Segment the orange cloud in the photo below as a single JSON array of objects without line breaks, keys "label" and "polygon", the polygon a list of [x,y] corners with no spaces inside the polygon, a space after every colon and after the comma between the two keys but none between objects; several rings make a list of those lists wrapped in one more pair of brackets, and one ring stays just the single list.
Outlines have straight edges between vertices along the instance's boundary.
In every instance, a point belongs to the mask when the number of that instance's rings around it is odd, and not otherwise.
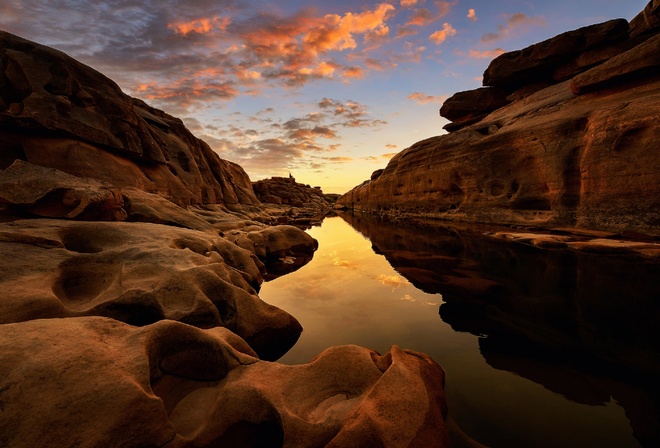
[{"label": "orange cloud", "polygon": [[485,43],[494,41],[505,37],[517,30],[532,26],[541,26],[545,25],[545,20],[541,17],[529,17],[522,13],[516,13],[512,15],[507,15],[506,25],[498,25],[498,31],[494,33],[486,33],[480,40]]},{"label": "orange cloud", "polygon": [[478,20],[476,14],[475,9],[472,8],[468,10],[467,18],[468,18],[473,21],[477,21]]},{"label": "orange cloud", "polygon": [[413,100],[420,104],[427,104],[433,102],[442,103],[448,97],[444,96],[438,96],[426,95],[420,92],[415,92],[409,95],[408,95],[407,99]]},{"label": "orange cloud", "polygon": [[323,23],[320,27],[309,31],[303,38],[304,44],[311,50],[318,52],[323,52],[333,50],[343,50],[356,48],[357,44],[352,36],[355,34],[364,34],[368,32],[382,32],[387,28],[385,22],[389,14],[395,8],[390,4],[384,3],[379,5],[374,11],[366,11],[358,14],[354,14],[349,12],[342,17],[335,14],[325,15]]},{"label": "orange cloud", "polygon": [[358,66],[354,66],[350,67],[347,67],[343,69],[342,73],[345,78],[351,78],[360,79],[364,78],[365,74],[365,70],[362,67]]},{"label": "orange cloud", "polygon": [[428,9],[423,8],[415,11],[404,25],[405,28],[412,25],[417,26],[425,26],[431,23],[437,19]]},{"label": "orange cloud", "polygon": [[450,23],[443,23],[443,29],[435,32],[429,36],[430,40],[437,45],[442,43],[449,37],[456,35],[457,32]]},{"label": "orange cloud", "polygon": [[437,18],[441,18],[447,15],[451,12],[451,8],[457,4],[458,0],[455,0],[451,2],[447,1],[435,1],[435,5],[437,6],[439,13]]},{"label": "orange cloud", "polygon": [[405,8],[409,8],[416,5],[418,2],[418,0],[401,0],[401,7]]},{"label": "orange cloud", "polygon": [[471,50],[467,53],[468,57],[476,59],[492,59],[506,52],[500,48],[495,48],[497,49],[483,51]]},{"label": "orange cloud", "polygon": [[218,29],[222,31],[226,30],[227,26],[231,23],[231,19],[228,17],[223,17],[217,16],[212,18],[202,18],[186,22],[168,24],[168,28],[172,29],[176,32],[185,36],[190,33],[205,34],[215,29]]}]

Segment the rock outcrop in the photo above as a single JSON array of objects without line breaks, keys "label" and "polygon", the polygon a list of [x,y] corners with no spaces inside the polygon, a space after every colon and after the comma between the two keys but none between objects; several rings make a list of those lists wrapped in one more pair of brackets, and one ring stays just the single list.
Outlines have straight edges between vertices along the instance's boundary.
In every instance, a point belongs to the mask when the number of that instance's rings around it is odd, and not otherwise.
[{"label": "rock outcrop", "polygon": [[163,321],[137,328],[102,316],[78,318],[37,320],[0,326],[0,404],[0,446],[7,447],[44,446],[54,447],[153,446],[173,448],[226,446],[231,447],[331,447],[364,446],[403,447],[448,446],[444,422],[447,412],[444,402],[444,372],[428,356],[394,347],[385,356],[357,346],[342,346],[326,350],[308,364],[289,366],[262,361],[242,339],[224,328],[199,329],[179,322]]},{"label": "rock outcrop", "polygon": [[338,446],[376,444],[380,446],[447,446],[446,411],[443,370],[428,356],[394,347],[383,356],[364,348],[349,346],[328,349],[307,365],[287,366],[273,363],[295,343],[303,328],[293,316],[260,300],[257,292],[265,278],[273,278],[310,261],[318,243],[298,227],[276,224],[282,216],[259,202],[247,175],[238,165],[220,159],[206,144],[192,135],[179,120],[124,94],[112,80],[57,51],[0,31],[0,447],[48,446],[53,447],[157,446],[179,448],[222,446]]},{"label": "rock outcrop", "polygon": [[161,195],[179,205],[211,203],[240,204],[257,204],[248,176],[240,166],[219,158],[207,144],[193,136],[180,120],[124,94],[115,83],[103,75],[58,51],[4,32],[0,31],[0,148],[0,169],[5,169],[17,159],[60,170],[73,175],[108,182],[118,187],[130,186]]},{"label": "rock outcrop", "polygon": [[[452,220],[513,225],[598,229],[622,233],[660,235],[660,159],[656,156],[660,138],[660,86],[659,67],[660,29],[647,19],[645,29],[636,17],[633,34],[625,20],[616,20],[570,32],[520,51],[501,55],[492,62],[483,78],[488,87],[449,99],[443,108],[447,116],[460,120],[450,125],[451,133],[419,142],[395,156],[379,176],[355,188],[337,202],[355,210],[404,216],[424,216]],[[489,113],[477,99],[496,91],[507,93],[509,103],[501,107],[494,101]],[[650,2],[644,17],[656,17],[656,2]],[[476,98],[471,110],[465,98]]]},{"label": "rock outcrop", "polygon": [[338,196],[324,194],[321,188],[299,183],[292,177],[274,177],[254,182],[253,187],[257,198],[268,207],[270,214],[277,217],[278,223],[307,227],[320,223],[324,217],[330,212]]}]

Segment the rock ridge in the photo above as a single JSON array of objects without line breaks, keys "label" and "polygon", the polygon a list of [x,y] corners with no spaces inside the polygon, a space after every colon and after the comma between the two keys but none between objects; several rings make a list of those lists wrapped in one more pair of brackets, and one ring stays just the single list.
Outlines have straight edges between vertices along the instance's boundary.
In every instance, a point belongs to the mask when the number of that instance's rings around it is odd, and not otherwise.
[{"label": "rock ridge", "polygon": [[[660,28],[657,23],[637,16],[632,29],[623,18],[569,32],[519,51],[504,54],[492,61],[484,76],[485,87],[469,92],[461,92],[446,101],[440,113],[455,121],[449,125],[451,133],[420,141],[393,157],[384,170],[340,198],[338,204],[353,210],[396,216],[421,216],[446,220],[535,227],[566,227],[609,231],[625,235],[643,234],[660,237],[660,183],[658,179],[660,160],[657,156],[660,128],[656,118],[660,112],[660,83],[659,68]],[[642,16],[657,17],[657,2],[651,1]]]}]

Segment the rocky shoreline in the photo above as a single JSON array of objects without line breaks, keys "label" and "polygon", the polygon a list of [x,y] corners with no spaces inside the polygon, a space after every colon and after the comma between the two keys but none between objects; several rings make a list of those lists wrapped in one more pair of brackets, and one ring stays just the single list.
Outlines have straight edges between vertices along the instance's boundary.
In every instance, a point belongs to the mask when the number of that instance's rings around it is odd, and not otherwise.
[{"label": "rocky shoreline", "polygon": [[[0,445],[10,447],[43,446],[151,446],[168,447],[257,446],[345,447],[349,446],[430,447],[477,446],[448,419],[442,368],[427,355],[393,346],[387,354],[356,346],[331,347],[305,365],[287,366],[274,362],[296,342],[303,328],[294,316],[259,299],[262,281],[300,267],[312,257],[318,243],[303,231],[337,207],[404,218],[431,218],[463,223],[485,223],[509,226],[488,238],[537,247],[638,254],[657,260],[660,254],[658,159],[660,86],[658,75],[659,3],[655,0],[631,23],[619,20],[579,30],[494,60],[484,76],[487,88],[451,97],[440,112],[451,121],[448,134],[419,142],[395,156],[384,170],[339,199],[287,177],[252,183],[242,167],[222,159],[186,129],[182,121],[127,95],[110,79],[61,52],[0,30]],[[548,66],[558,67],[548,79]]]},{"label": "rocky shoreline", "polygon": [[379,444],[385,446],[447,446],[444,372],[429,356],[394,347],[383,355],[365,348],[350,346],[329,348],[306,365],[290,366],[273,363],[297,341],[303,327],[292,315],[261,300],[257,294],[264,279],[284,274],[310,260],[318,245],[301,228],[321,219],[333,206],[320,191],[285,178],[287,188],[265,205],[254,194],[269,187],[253,184],[240,166],[221,159],[202,141],[193,136],[178,119],[127,96],[109,79],[63,53],[0,31],[0,289],[0,445],[4,447],[65,446],[337,446]]}]

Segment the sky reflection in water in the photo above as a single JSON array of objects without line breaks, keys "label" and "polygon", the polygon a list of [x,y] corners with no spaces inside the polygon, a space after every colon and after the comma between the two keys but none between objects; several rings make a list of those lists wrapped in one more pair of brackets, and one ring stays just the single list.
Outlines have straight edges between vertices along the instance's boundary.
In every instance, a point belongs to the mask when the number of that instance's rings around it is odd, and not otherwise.
[{"label": "sky reflection in water", "polygon": [[297,271],[264,284],[260,293],[261,298],[293,314],[305,328],[300,340],[280,361],[289,364],[306,363],[330,345],[355,344],[385,352],[393,345],[424,352],[432,356],[447,371],[447,391],[450,413],[467,434],[480,442],[491,446],[578,447],[641,447],[634,437],[624,410],[606,391],[616,386],[590,377],[565,366],[537,360],[518,365],[521,359],[501,355],[486,362],[480,351],[480,338],[469,333],[455,331],[439,317],[438,309],[443,300],[442,295],[423,292],[392,267],[385,257],[374,252],[371,241],[354,229],[340,217],[326,218],[321,227],[312,228],[308,232],[319,241],[319,249],[310,263]]}]

